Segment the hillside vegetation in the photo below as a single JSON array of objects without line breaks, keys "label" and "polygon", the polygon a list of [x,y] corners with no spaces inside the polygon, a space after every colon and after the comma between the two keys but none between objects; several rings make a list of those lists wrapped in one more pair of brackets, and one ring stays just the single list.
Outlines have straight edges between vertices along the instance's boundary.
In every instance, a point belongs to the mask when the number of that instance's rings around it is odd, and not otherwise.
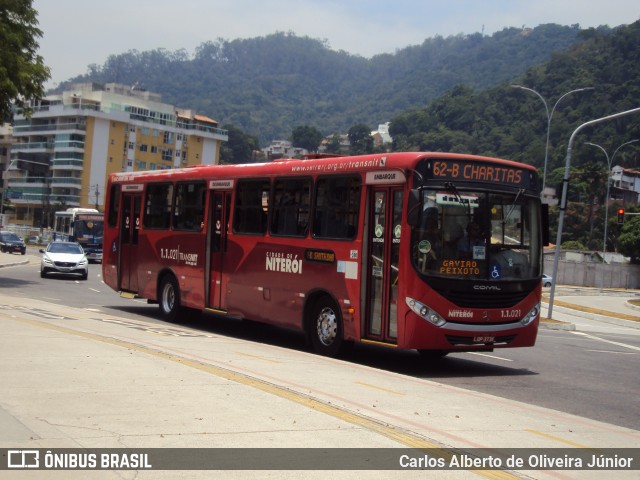
[{"label": "hillside vegetation", "polygon": [[565,50],[579,40],[580,28],[548,24],[532,29],[507,28],[490,36],[478,34],[428,38],[421,45],[408,47],[391,54],[378,55],[368,59],[341,51],[333,51],[322,41],[287,33],[278,33],[264,37],[230,41],[221,39],[201,44],[192,55],[185,50],[171,52],[161,49],[143,52],[135,51],[110,56],[103,65],[90,65],[87,74],[72,79],[59,86],[58,90],[77,81],[114,82],[135,85],[162,94],[164,101],[196,110],[218,120],[224,125],[233,125],[258,138],[263,145],[276,138],[288,138],[296,125],[313,125],[325,135],[344,133],[354,124],[365,123],[374,127],[407,110],[425,106],[455,85],[463,83],[479,90],[494,86],[520,75],[529,67],[547,61],[553,52]]}]

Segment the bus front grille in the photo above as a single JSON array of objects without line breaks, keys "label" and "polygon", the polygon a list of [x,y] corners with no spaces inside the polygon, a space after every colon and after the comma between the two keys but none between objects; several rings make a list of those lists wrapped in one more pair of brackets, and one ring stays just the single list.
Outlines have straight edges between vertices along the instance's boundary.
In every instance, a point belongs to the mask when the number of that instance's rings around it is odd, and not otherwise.
[{"label": "bus front grille", "polygon": [[438,293],[459,307],[474,308],[511,308],[526,298],[529,293],[525,291],[503,292],[492,292],[479,295],[472,294],[468,291],[442,290],[435,289]]}]

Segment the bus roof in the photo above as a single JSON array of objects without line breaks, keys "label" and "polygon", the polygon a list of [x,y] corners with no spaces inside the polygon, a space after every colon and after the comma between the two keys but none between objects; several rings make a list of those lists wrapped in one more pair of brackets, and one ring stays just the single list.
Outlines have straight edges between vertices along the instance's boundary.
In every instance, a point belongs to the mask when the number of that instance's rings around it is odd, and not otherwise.
[{"label": "bus roof", "polygon": [[286,158],[271,162],[257,163],[221,165],[200,165],[175,169],[170,169],[112,173],[109,177],[112,182],[123,183],[136,183],[160,179],[175,180],[199,177],[203,178],[260,176],[309,175],[335,173],[354,173],[378,170],[404,170],[413,168],[420,160],[429,158],[459,160],[467,159],[476,162],[519,168],[537,172],[535,167],[514,161],[490,157],[455,153],[431,152],[396,152],[390,153],[355,156],[323,156],[321,158],[301,159]]}]

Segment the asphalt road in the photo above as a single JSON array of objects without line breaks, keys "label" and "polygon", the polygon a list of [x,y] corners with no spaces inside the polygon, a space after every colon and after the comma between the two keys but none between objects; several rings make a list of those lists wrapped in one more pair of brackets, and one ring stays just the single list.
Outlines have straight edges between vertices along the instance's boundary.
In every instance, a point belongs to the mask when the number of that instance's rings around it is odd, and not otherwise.
[{"label": "asphalt road", "polygon": [[[455,354],[427,365],[415,352],[401,352],[375,347],[359,345],[346,352],[344,359],[350,362],[498,396],[634,429],[640,431],[640,411],[638,373],[640,369],[640,330],[605,324],[596,330],[581,331],[579,322],[575,331],[541,329],[536,347],[526,349],[501,349],[491,353],[475,354]],[[171,327],[160,320],[157,305],[148,305],[145,301],[124,299],[101,282],[101,265],[90,265],[89,279],[85,281],[69,277],[53,276],[43,279],[39,277],[39,257],[28,253],[29,265],[0,269],[0,289],[5,294],[43,300],[51,303],[85,309],[100,314],[116,314],[127,318],[156,322],[161,327]],[[275,345],[305,352],[307,348],[301,334],[252,323],[223,318],[207,313],[196,319],[183,319],[182,326],[239,339]]]}]

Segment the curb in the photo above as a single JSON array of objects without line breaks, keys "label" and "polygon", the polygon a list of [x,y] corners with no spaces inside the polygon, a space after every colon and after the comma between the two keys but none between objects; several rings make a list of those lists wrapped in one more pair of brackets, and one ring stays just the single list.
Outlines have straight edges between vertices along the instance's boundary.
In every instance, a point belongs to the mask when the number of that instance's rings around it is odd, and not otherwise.
[{"label": "curb", "polygon": [[0,264],[0,268],[17,266],[29,264],[29,260],[23,260],[21,261],[12,263],[8,263]]}]

